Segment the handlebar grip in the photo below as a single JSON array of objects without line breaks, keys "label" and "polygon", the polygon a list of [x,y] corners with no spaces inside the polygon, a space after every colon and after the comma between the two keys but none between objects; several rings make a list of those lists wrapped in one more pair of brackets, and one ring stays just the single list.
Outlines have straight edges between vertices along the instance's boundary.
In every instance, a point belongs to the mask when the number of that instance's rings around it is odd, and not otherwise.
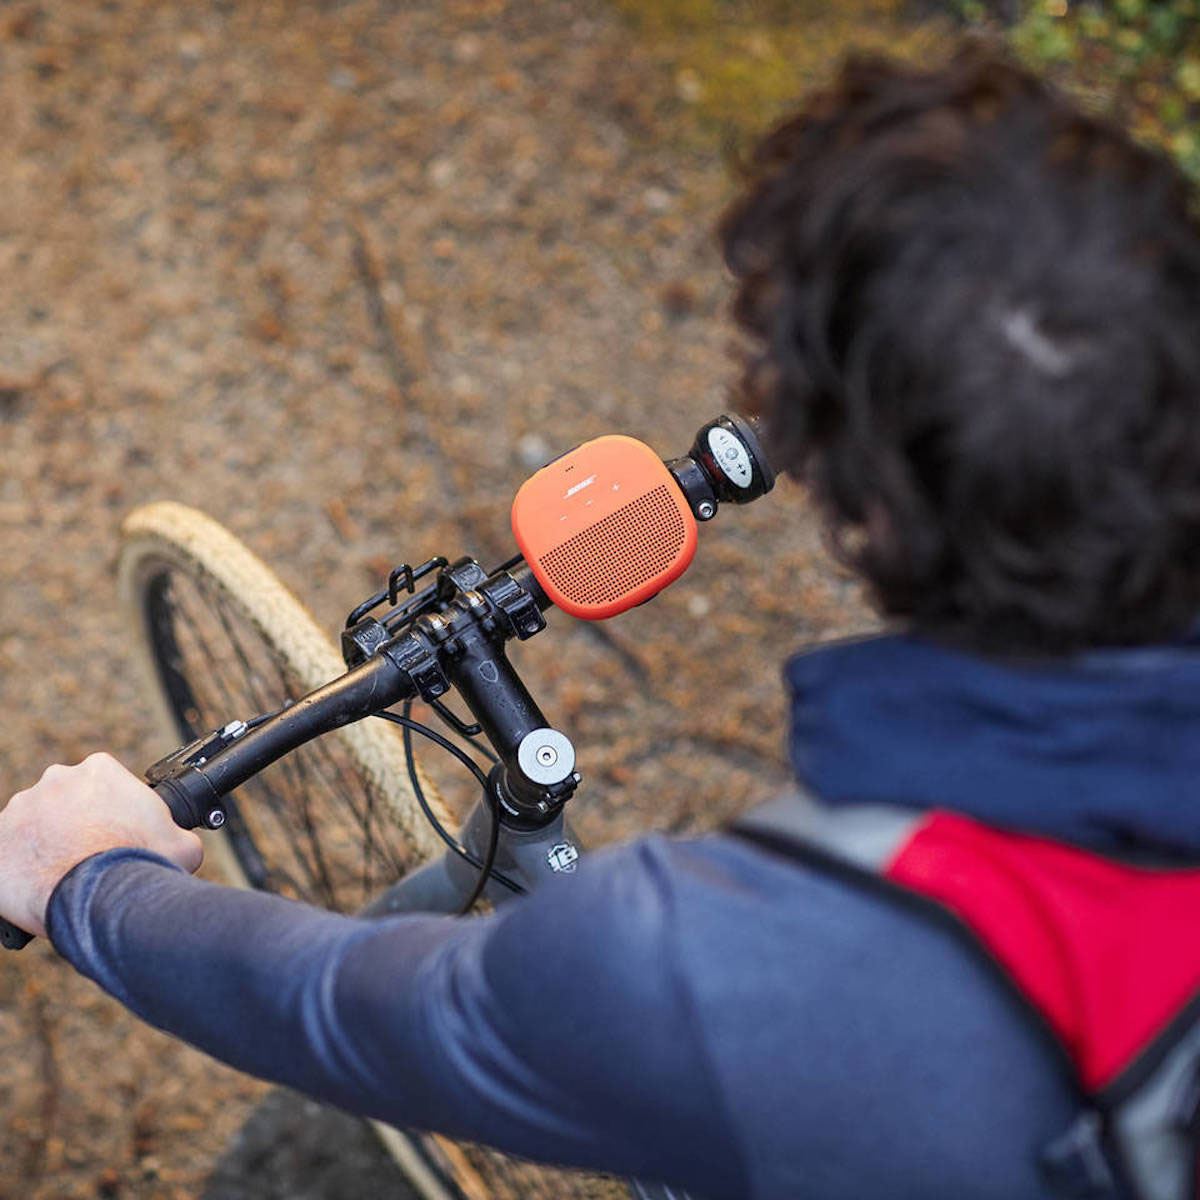
[{"label": "handlebar grip", "polygon": [[[191,830],[206,825],[206,816],[212,805],[212,790],[204,779],[195,772],[186,776],[164,779],[152,785],[154,790],[167,806],[176,825],[183,829]],[[184,781],[188,778],[201,780],[199,789],[188,789]],[[195,790],[200,790],[200,795],[193,794]]]},{"label": "handlebar grip", "polygon": [[6,950],[19,950],[33,940],[33,935],[0,917],[0,947]]}]

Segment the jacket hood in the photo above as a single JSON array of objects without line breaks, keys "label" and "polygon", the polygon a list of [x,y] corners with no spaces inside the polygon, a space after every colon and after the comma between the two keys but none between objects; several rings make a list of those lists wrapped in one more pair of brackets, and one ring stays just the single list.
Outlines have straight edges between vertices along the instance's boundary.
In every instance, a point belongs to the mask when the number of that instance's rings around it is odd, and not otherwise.
[{"label": "jacket hood", "polygon": [[822,646],[791,658],[784,673],[794,696],[790,753],[799,780],[826,803],[880,803],[954,810],[1002,827],[1046,835],[1104,852],[1186,859],[1200,858],[1200,645],[1192,641],[1162,647],[1103,650],[1061,660],[1013,661],[985,658],[911,635],[890,635]]}]

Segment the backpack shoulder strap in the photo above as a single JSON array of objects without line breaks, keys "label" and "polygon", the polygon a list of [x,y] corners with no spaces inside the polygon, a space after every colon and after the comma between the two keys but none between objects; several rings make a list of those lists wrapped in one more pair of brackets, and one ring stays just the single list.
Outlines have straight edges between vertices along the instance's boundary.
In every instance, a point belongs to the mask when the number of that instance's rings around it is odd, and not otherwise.
[{"label": "backpack shoulder strap", "polygon": [[924,829],[937,820],[936,810],[920,811],[885,805],[828,806],[799,786],[737,818],[724,832],[787,861],[839,878],[849,886],[872,893],[945,932],[989,975],[1040,1039],[1067,1082],[1083,1097],[1078,1072],[1062,1038],[1017,978],[1005,967],[971,923],[934,895],[893,878],[890,869]]},{"label": "backpack shoulder strap", "polygon": [[[1044,1149],[1042,1165],[1060,1196],[1095,1198],[1129,1193],[1145,1200],[1188,1200],[1197,1194],[1195,1149],[1200,1120],[1200,996],[1186,975],[1155,1009],[1172,1019],[1167,1027],[1148,1022],[1117,1058],[1106,1056],[1106,1028],[1073,1027],[1058,1000],[1053,962],[1029,951],[1044,935],[1086,951],[1092,943],[1105,950],[1109,917],[1102,907],[1094,923],[1072,933],[1074,920],[1096,892],[1120,894],[1123,868],[1069,847],[995,830],[945,814],[869,805],[829,806],[802,792],[782,796],[741,817],[727,832],[779,856],[867,887],[955,933],[1027,1014],[1080,1097],[1080,1114],[1069,1130]],[[1151,924],[1195,897],[1182,873],[1163,904],[1137,910]],[[1103,998],[1106,976],[1086,972],[1086,953],[1066,958],[1079,969],[1068,990]],[[1117,992],[1124,995],[1136,957],[1120,969]],[[1065,891],[1066,907],[1056,899],[1060,879],[1065,887],[1078,876],[1083,890]],[[1196,944],[1179,930],[1175,958],[1184,958],[1184,943]],[[997,885],[1009,877],[1020,885],[1012,893]],[[1146,880],[1130,879],[1132,899]]]},{"label": "backpack shoulder strap", "polygon": [[831,807],[820,804],[809,792],[798,788],[758,807],[740,817],[728,830],[733,835],[758,844],[785,857],[806,858],[815,852],[873,875],[883,875],[889,863],[924,823],[927,814],[884,805],[862,805]]}]

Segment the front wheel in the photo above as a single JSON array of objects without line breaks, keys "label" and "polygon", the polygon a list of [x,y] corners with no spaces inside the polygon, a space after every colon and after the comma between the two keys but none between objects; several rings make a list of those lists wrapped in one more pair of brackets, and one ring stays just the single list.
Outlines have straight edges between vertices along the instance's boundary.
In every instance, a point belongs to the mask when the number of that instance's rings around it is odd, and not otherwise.
[{"label": "front wheel", "polygon": [[[119,591],[133,627],[150,694],[170,745],[181,744],[235,719],[272,711],[343,673],[342,658],[305,608],[263,563],[226,529],[200,511],[164,501],[139,508],[125,520],[118,569]],[[329,909],[354,913],[385,888],[444,849],[412,796],[401,737],[384,722],[364,721],[337,730],[298,749],[253,778],[226,799],[227,823],[218,834],[205,834],[209,851],[232,882],[287,895]],[[433,1135],[415,1135],[377,1125],[379,1137],[423,1200],[628,1200],[625,1183],[546,1168]],[[430,807],[446,828],[454,823],[431,781],[419,774]]]},{"label": "front wheel", "polygon": [[[340,656],[307,611],[264,564],[227,530],[201,512],[173,503],[157,503],[135,510],[124,523],[118,574],[119,589],[132,624],[163,732],[172,745],[189,741],[234,719],[247,719],[295,700],[345,671]],[[305,745],[243,785],[228,799],[226,828],[210,841],[220,864],[234,881],[342,912],[355,912],[381,890],[439,852],[442,845],[419,810],[409,787],[401,738],[381,722],[359,722]],[[438,817],[448,817],[432,783],[422,780]]]}]

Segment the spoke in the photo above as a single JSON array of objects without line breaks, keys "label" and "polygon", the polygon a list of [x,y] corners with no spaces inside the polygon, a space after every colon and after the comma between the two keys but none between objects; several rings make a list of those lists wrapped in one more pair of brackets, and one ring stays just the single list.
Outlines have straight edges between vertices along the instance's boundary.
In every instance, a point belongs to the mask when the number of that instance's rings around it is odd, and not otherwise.
[{"label": "spoke", "polygon": [[[288,816],[289,805],[267,780],[265,772],[248,782],[262,792],[266,798],[265,802],[254,804],[253,811],[267,814],[277,831],[276,839],[271,839],[271,843],[280,842],[286,847],[289,857],[293,860],[309,882],[308,891],[298,891],[297,895],[311,899],[328,890],[326,882],[320,878],[319,870],[308,855],[296,844],[294,827]],[[273,871],[277,868],[268,868]]]},{"label": "spoke", "polygon": [[[370,781],[357,777],[352,779],[353,783],[361,785],[366,797],[366,807],[361,811],[351,798],[350,790],[336,789],[336,794],[356,816],[365,832],[371,839],[372,850],[396,876],[404,872],[405,866],[393,847],[385,842],[377,846],[374,841],[374,827],[373,818],[376,811],[376,789]],[[319,739],[311,744],[314,751],[325,760],[338,776],[344,778],[347,772],[334,758],[327,743]],[[331,789],[335,786],[329,782]]]},{"label": "spoke", "polygon": [[[229,833],[239,835],[233,846],[248,870],[258,863],[257,881],[260,885],[332,908],[353,912],[382,886],[403,875],[406,864],[374,785],[336,737],[307,743],[240,787],[231,804]],[[171,701],[199,734],[226,721],[276,709],[283,698],[295,700],[301,690],[271,643],[219,589],[172,567],[158,595],[161,608],[157,637],[160,659],[178,683]]]},{"label": "spoke", "polygon": [[[236,706],[236,701],[225,685],[224,681],[218,670],[219,659],[214,653],[201,632],[200,623],[197,619],[187,619],[182,624],[182,628],[198,643],[203,661],[212,666],[212,670],[198,672],[193,676],[187,677],[190,686],[199,681],[215,683],[222,695],[222,699],[228,707],[225,719],[233,719],[236,714],[233,710]],[[207,731],[207,727],[197,731],[199,735]],[[180,612],[183,606],[178,606],[175,611]],[[210,727],[213,720],[209,717]],[[172,584],[172,595],[175,590]],[[177,630],[177,645],[179,644]]]},{"label": "spoke", "polygon": [[[291,782],[300,811],[300,819],[308,839],[308,847],[312,861],[330,907],[337,907],[336,891],[311,812],[309,792],[297,754],[283,757],[277,764],[280,773],[286,775]],[[256,686],[256,682],[267,685],[250,661],[239,634],[221,597],[216,597],[214,606],[227,638],[245,673],[247,683],[256,706],[265,711],[277,706],[272,698]],[[299,691],[285,675],[276,659],[271,660],[276,669],[284,699],[297,699],[295,693]]]},{"label": "spoke", "polygon": [[[241,665],[246,677],[246,681],[255,705],[265,711],[277,706],[264,692],[260,692],[256,684],[260,679],[259,675],[248,659],[239,637],[231,621],[222,597],[205,596],[212,604],[230,645]],[[284,691],[283,699],[295,699],[287,685],[281,674]]]},{"label": "spoke", "polygon": [[[375,805],[375,792],[369,781],[356,777],[352,782],[358,785],[365,794],[365,804],[361,809],[354,799],[355,787],[347,787],[342,781],[346,773],[342,765],[335,759],[326,740],[319,738],[304,747],[312,752],[314,763],[320,770],[322,780],[335,806],[340,804],[349,809],[357,821],[362,832],[362,901],[366,901],[375,889],[370,863],[377,857],[390,871],[384,881],[388,882],[403,873],[403,865],[391,850],[386,857],[376,845],[374,817]],[[282,676],[281,665],[275,662],[276,671]]]},{"label": "spoke", "polygon": [[[327,747],[318,740],[310,744],[318,763],[322,781],[336,804],[340,799],[353,816],[362,834],[361,878],[362,898],[364,902],[372,892],[371,855],[374,845],[369,804],[363,811],[354,803],[349,794],[339,786],[338,781],[343,772]],[[369,784],[366,789],[369,798],[372,793]],[[330,778],[328,771],[333,770],[335,778]]]},{"label": "spoke", "polygon": [[[312,811],[312,799],[313,787],[304,768],[305,763],[317,768],[319,777],[333,798],[335,811],[339,793],[330,783],[320,765],[319,748],[323,748],[320,738],[278,761],[277,766],[288,775],[292,782],[299,809],[300,820],[307,834],[313,857],[322,880],[328,905],[334,908],[340,907],[334,877],[330,870]],[[290,694],[294,690],[277,660],[272,662],[284,692]],[[236,635],[231,632],[230,636],[236,640]]]},{"label": "spoke", "polygon": [[[268,811],[282,834],[290,856],[310,884],[307,890],[295,885],[294,877],[278,868],[267,868],[272,875],[282,875],[292,881],[297,896],[312,896],[324,891],[332,907],[334,900],[332,885],[321,864],[312,862],[296,843],[293,830],[287,816],[290,806],[284,796],[271,784],[271,778],[277,774],[292,775],[287,769],[277,773],[272,767],[251,781],[266,799],[265,804],[260,800],[256,808]],[[262,678],[250,663],[226,613],[223,600],[202,587],[196,587],[196,593],[204,600],[203,613],[216,613],[231,648],[239,660],[252,705],[262,712],[278,706],[255,685]],[[211,665],[211,670],[198,672],[200,676],[215,682],[228,706],[223,718],[233,718],[244,704],[244,699],[235,699],[226,684],[221,671],[222,662],[201,632],[201,621],[198,617],[189,623],[199,643],[205,663]],[[223,716],[217,716],[209,725],[218,724]],[[293,698],[285,687],[284,698]]]}]

